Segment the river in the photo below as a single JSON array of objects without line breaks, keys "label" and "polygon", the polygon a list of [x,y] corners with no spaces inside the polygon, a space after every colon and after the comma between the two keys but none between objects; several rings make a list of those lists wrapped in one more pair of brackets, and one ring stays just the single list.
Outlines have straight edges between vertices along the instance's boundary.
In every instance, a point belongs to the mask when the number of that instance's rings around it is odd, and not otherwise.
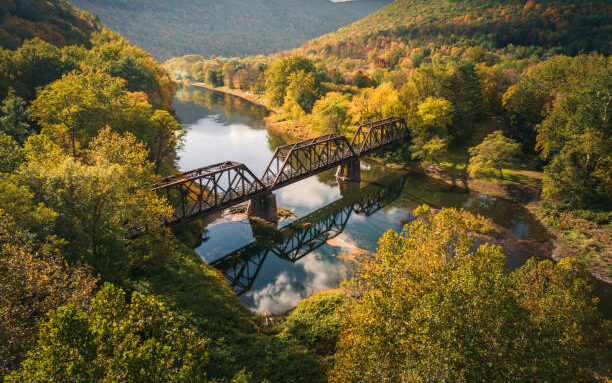
[{"label": "river", "polygon": [[[413,219],[412,210],[424,203],[436,208],[449,207],[462,208],[489,218],[505,232],[504,246],[508,255],[508,268],[520,267],[530,256],[545,256],[551,245],[545,229],[522,207],[506,200],[454,188],[425,176],[391,169],[369,161],[362,161],[362,181],[339,187],[333,169],[275,191],[279,208],[291,210],[292,215],[280,220],[277,228],[250,221],[246,215],[225,213],[208,218],[203,240],[195,250],[204,260],[221,269],[232,287],[246,306],[259,313],[279,314],[296,306],[298,302],[318,290],[333,288],[350,275],[350,259],[376,248],[378,238],[389,229],[399,231]],[[281,136],[267,130],[261,121],[267,112],[265,108],[233,96],[197,87],[183,87],[178,90],[174,105],[178,117],[187,131],[185,143],[179,154],[178,168],[183,171],[227,160],[243,162],[257,175],[262,174],[276,146],[288,143]]]}]

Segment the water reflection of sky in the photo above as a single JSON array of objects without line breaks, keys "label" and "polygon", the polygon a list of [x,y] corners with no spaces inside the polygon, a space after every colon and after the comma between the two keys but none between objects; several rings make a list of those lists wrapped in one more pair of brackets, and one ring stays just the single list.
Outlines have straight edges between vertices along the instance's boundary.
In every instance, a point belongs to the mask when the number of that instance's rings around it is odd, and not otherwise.
[{"label": "water reflection of sky", "polygon": [[184,142],[184,147],[180,154],[179,167],[183,169],[192,169],[219,162],[229,160],[245,163],[257,176],[261,175],[269,159],[268,142],[268,136],[266,130],[255,130],[244,124],[234,124],[224,125],[217,122],[213,115],[199,120],[193,124],[185,126],[187,132]]},{"label": "water reflection of sky", "polygon": [[[412,218],[411,211],[423,202],[438,208],[448,206],[462,207],[471,212],[481,214],[506,227],[520,238],[543,235],[543,230],[524,209],[507,201],[479,194],[460,193],[422,176],[404,174],[399,176],[392,171],[378,165],[362,162],[362,192],[369,182],[379,182],[382,189],[389,190],[401,179],[406,183],[391,200],[386,200],[383,207],[369,216],[353,211],[337,236],[310,253],[293,262],[268,253],[249,289],[239,297],[250,308],[259,312],[278,313],[291,309],[302,299],[316,291],[336,287],[347,275],[347,268],[337,256],[341,253],[359,250],[375,251],[380,236],[389,229],[400,231]],[[187,170],[227,160],[243,162],[258,176],[262,173],[273,152],[274,142],[281,144],[282,140],[273,136],[264,129],[254,129],[250,126],[260,126],[261,122],[252,115],[239,113],[249,108],[240,108],[239,103],[244,101],[233,99],[231,118],[224,114],[228,107],[207,107],[190,103],[175,103],[176,111],[181,121],[190,121],[185,126],[188,131],[179,163],[181,170]],[[291,210],[296,217],[279,221],[280,229],[315,212],[324,211],[323,220],[330,203],[343,207],[343,197],[331,170],[285,187],[276,191],[278,206]],[[207,239],[195,250],[206,262],[212,262],[254,242],[253,228],[245,216],[226,215],[207,226]],[[511,265],[524,263],[525,254],[509,256]],[[229,100],[225,97],[216,100]]]},{"label": "water reflection of sky", "polygon": [[249,307],[260,313],[280,314],[289,310],[296,306],[298,302],[314,292],[335,287],[347,276],[346,267],[334,256],[316,251],[294,263],[278,258],[266,259],[266,267],[259,276],[253,287],[240,298]]}]

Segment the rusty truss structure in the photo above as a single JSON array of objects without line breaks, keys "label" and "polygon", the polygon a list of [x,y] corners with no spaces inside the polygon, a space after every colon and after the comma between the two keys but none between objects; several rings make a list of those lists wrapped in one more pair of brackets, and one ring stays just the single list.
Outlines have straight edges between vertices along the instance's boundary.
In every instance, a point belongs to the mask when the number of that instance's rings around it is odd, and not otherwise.
[{"label": "rusty truss structure", "polygon": [[244,164],[228,161],[192,170],[160,179],[154,186],[152,190],[165,196],[173,206],[175,212],[166,225],[179,225],[271,192],[279,188],[340,165],[352,159],[356,159],[378,149],[410,138],[410,133],[404,120],[399,118],[390,118],[368,124],[359,126],[350,142],[342,135],[330,134],[278,147],[275,151],[261,178],[256,177]]}]

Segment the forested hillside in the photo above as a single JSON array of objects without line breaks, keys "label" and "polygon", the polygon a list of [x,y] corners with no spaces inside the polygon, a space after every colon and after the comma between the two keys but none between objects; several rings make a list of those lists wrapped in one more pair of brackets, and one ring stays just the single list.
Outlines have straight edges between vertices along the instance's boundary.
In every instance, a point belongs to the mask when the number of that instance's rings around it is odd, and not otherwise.
[{"label": "forested hillside", "polygon": [[54,2],[35,0],[4,0],[0,5],[0,47],[15,49],[26,39],[37,37],[56,45],[61,46],[69,44],[88,44],[91,33],[95,31],[100,30],[101,26],[93,16],[86,12],[76,8],[66,1]]},{"label": "forested hillside", "polygon": [[[380,66],[393,69],[396,65],[410,67],[436,59],[464,54],[481,55],[494,52],[504,56],[519,58],[557,54],[574,54],[596,51],[608,55],[612,50],[612,44],[609,38],[611,31],[612,5],[605,1],[582,1],[560,0],[529,1],[515,0],[508,1],[478,0],[459,1],[451,0],[432,1],[420,0],[399,0],[373,14],[338,31],[307,43],[298,51],[311,57],[324,59],[328,64],[334,63],[340,66],[342,72],[363,66]],[[494,57],[475,57],[479,59],[494,60]]]},{"label": "forested hillside", "polygon": [[74,4],[99,16],[107,27],[119,32],[133,43],[152,53],[156,58],[163,61],[171,57],[194,53],[210,56],[243,56],[255,54],[267,54],[296,47],[310,39],[335,30],[363,17],[388,4],[391,0],[362,0],[334,3],[328,0],[231,0],[227,1],[161,0],[73,0]]}]

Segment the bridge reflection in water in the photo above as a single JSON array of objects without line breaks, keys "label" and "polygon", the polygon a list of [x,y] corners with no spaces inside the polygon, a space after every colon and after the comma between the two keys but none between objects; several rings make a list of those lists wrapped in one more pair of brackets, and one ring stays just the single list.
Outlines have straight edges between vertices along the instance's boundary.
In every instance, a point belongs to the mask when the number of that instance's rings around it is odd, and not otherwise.
[{"label": "bridge reflection in water", "polygon": [[372,215],[399,197],[404,189],[407,177],[403,176],[387,177],[379,183],[371,183],[360,189],[357,183],[340,184],[342,198],[317,210],[269,235],[259,238],[247,245],[211,263],[211,265],[220,270],[235,293],[240,295],[250,290],[267,257],[272,255],[289,261],[295,262],[322,246],[329,240],[342,233],[351,215],[355,214],[367,216]]}]

